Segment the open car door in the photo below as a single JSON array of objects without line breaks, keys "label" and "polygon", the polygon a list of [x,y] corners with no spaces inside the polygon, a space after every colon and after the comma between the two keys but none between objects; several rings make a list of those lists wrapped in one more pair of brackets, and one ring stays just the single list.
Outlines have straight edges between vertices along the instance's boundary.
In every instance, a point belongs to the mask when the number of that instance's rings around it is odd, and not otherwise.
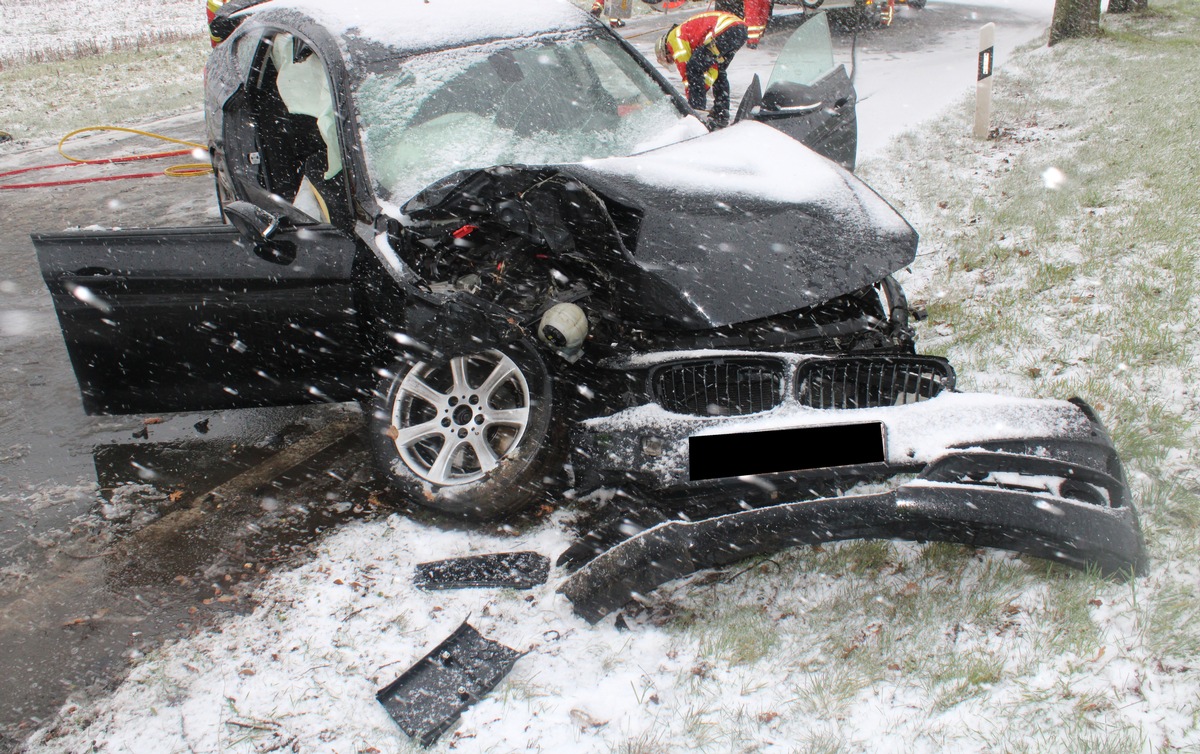
[{"label": "open car door", "polygon": [[843,65],[834,63],[831,36],[825,12],[811,15],[792,35],[780,53],[764,92],[761,88],[757,76],[742,100],[737,119],[749,118],[769,124],[850,170],[854,170],[857,145],[856,94],[852,82]]},{"label": "open car door", "polygon": [[267,246],[250,243],[232,226],[67,232],[32,236],[43,276],[50,291],[88,414],[157,413],[352,400],[352,377],[363,374],[351,279],[357,244],[351,238],[327,225],[280,231]]},{"label": "open car door", "polygon": [[328,77],[319,56],[290,34],[281,32],[261,41],[256,32],[231,38],[230,45],[256,53],[259,63],[231,98],[226,115],[224,150],[232,153],[232,181],[250,201],[227,201],[221,208],[232,226],[67,232],[32,236],[43,276],[51,294],[88,414],[106,414],[193,411],[355,400],[363,378],[368,376],[353,278],[358,242],[347,232],[349,204]]}]

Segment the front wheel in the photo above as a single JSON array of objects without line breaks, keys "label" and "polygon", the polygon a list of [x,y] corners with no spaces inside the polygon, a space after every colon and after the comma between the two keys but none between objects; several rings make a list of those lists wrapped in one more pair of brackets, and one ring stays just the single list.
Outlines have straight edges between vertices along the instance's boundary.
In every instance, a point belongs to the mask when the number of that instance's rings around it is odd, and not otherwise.
[{"label": "front wheel", "polygon": [[492,518],[515,511],[546,497],[544,479],[562,455],[562,433],[551,420],[553,405],[552,379],[539,356],[529,344],[517,343],[502,348],[422,362],[399,360],[381,382],[371,409],[372,446],[378,465],[390,484],[413,502],[457,516],[479,519]]}]

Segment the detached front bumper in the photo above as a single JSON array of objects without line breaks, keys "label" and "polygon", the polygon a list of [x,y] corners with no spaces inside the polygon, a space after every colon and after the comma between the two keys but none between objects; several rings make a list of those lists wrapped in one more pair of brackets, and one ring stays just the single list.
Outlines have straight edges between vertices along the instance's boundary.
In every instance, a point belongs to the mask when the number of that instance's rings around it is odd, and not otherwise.
[{"label": "detached front bumper", "polygon": [[[813,495],[793,494],[780,503],[738,511],[747,504],[737,496],[746,484],[772,480],[777,493],[802,489],[806,475],[827,476],[836,468],[768,475],[762,479],[690,480],[687,434],[677,422],[626,422],[618,433],[616,421],[592,420],[593,429],[603,422],[609,461],[623,459],[661,485],[660,492],[687,490],[712,496],[726,486],[730,499],[722,514],[698,520],[668,520],[641,531],[584,563],[560,588],[580,615],[593,623],[632,599],[664,583],[706,569],[795,546],[862,538],[941,541],[1009,550],[1108,575],[1131,576],[1144,572],[1146,559],[1141,531],[1120,461],[1095,413],[1083,401],[1043,401],[949,394],[919,404],[849,412],[795,412],[765,421],[768,429],[808,421],[807,426],[833,425],[854,413],[854,421],[879,421],[885,437],[883,462],[844,468],[847,479],[918,471],[916,477],[891,490],[874,494],[804,499]],[[723,423],[736,432],[752,432],[750,423],[725,419],[698,429],[707,435]],[[646,457],[647,432],[670,451]]]}]

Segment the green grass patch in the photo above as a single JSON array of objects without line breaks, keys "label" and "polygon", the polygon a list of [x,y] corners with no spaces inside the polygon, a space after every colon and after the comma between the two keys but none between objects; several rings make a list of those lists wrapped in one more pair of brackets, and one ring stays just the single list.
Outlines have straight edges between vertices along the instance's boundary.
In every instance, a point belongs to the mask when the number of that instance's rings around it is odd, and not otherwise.
[{"label": "green grass patch", "polygon": [[754,663],[767,656],[777,644],[778,638],[774,625],[774,619],[757,606],[741,605],[712,614],[703,624],[695,626],[702,658],[734,666]]}]

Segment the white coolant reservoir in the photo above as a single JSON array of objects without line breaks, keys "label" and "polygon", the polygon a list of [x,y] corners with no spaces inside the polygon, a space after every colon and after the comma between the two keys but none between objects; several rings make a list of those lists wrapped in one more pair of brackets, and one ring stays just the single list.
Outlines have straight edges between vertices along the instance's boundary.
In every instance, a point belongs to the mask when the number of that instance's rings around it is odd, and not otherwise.
[{"label": "white coolant reservoir", "polygon": [[543,342],[552,347],[562,356],[573,362],[578,358],[581,347],[588,333],[588,322],[586,314],[582,308],[572,303],[559,303],[547,310],[541,319],[538,328],[538,336]]}]

